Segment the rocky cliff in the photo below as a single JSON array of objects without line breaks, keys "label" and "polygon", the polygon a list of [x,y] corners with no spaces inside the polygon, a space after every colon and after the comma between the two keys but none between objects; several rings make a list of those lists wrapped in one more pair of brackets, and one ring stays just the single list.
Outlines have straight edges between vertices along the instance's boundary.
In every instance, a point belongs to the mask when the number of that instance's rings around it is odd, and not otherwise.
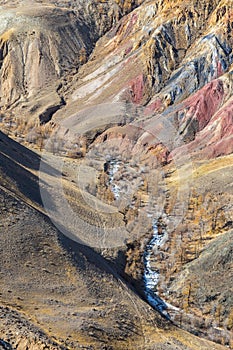
[{"label": "rocky cliff", "polygon": [[[4,237],[11,231],[7,241],[3,238],[4,248],[10,242],[14,249],[7,252],[7,259],[2,258],[4,292],[1,300],[13,313],[22,311],[22,315],[12,314],[13,319],[31,314],[36,333],[42,332],[37,341],[52,347],[76,348],[80,346],[110,348],[174,349],[178,345],[182,348],[218,349],[233,346],[232,331],[232,286],[233,282],[232,251],[232,166],[233,136],[232,89],[233,55],[233,14],[232,1],[174,1],[77,1],[33,1],[34,6],[24,1],[1,2],[0,41],[0,126],[7,134],[27,147],[36,149],[51,168],[39,171],[40,158],[1,134],[1,186],[5,200],[2,212]],[[122,291],[118,289],[122,278],[145,299],[145,250],[157,227],[161,243],[150,253],[151,267],[159,277],[154,292],[168,305],[169,318],[178,326],[199,336],[223,345],[214,345],[173,328],[148,306],[156,320],[148,325],[141,301],[132,292],[128,306],[128,286]],[[60,235],[41,215],[47,213],[60,230],[74,240],[91,246],[91,250],[75,244]],[[68,201],[75,215],[64,218],[62,196]],[[24,256],[15,254],[14,236],[29,256],[26,262]],[[33,244],[28,246],[29,238],[26,227],[33,220]],[[16,271],[11,269],[13,261],[23,261],[23,268]],[[64,241],[69,245],[75,263],[68,258]],[[31,287],[31,291],[21,285],[20,275]],[[7,340],[4,326],[2,341],[12,343],[13,335]],[[152,333],[159,324],[162,338]],[[38,194],[37,175],[39,174],[42,198]],[[76,316],[82,314],[82,321],[77,330]],[[67,303],[62,293],[63,288],[72,301]],[[63,190],[61,197],[58,179],[62,176]],[[141,322],[135,317],[134,302],[139,316],[143,314]],[[76,292],[78,288],[85,289],[80,300]],[[52,243],[48,242],[46,230],[52,233]],[[111,301],[106,294],[113,288],[114,292]],[[27,291],[31,305],[22,298]],[[115,300],[121,299],[122,303],[117,311]],[[36,276],[43,282],[38,291]],[[12,206],[12,223],[7,214]],[[118,278],[112,282],[112,270]],[[104,282],[100,289],[98,282],[101,278]],[[11,303],[13,290],[17,295]],[[61,159],[63,170],[58,162],[54,159]],[[77,311],[73,311],[74,305],[80,305]],[[20,335],[16,342],[25,341]]]}]

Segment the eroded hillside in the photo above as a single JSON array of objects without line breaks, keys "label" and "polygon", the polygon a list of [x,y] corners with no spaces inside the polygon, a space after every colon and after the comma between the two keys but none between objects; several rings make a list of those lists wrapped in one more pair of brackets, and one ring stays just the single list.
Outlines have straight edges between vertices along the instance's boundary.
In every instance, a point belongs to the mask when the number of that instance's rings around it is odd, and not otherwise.
[{"label": "eroded hillside", "polygon": [[[38,156],[1,134],[1,163],[5,165],[0,171],[1,211],[1,293],[0,297],[1,307],[1,324],[0,331],[1,345],[6,348],[15,349],[76,349],[82,348],[91,349],[155,349],[173,349],[178,343],[179,349],[210,349],[222,349],[223,347],[200,339],[174,327],[146,304],[135,294],[112,267],[98,254],[92,249],[78,244],[58,232],[45,215],[41,206],[37,175],[38,163]],[[64,178],[64,186],[70,187],[70,181]],[[73,187],[73,199],[78,197],[74,193],[77,189]],[[23,160],[20,167],[17,162],[21,157]],[[34,186],[34,198],[30,193]],[[82,202],[76,202],[76,208],[80,206]],[[11,172],[7,171],[11,166]]]},{"label": "eroded hillside", "polygon": [[[232,294],[233,276],[232,237],[232,185],[233,115],[232,111],[233,27],[233,8],[231,0],[213,1],[89,1],[84,3],[80,1],[34,1],[34,8],[26,1],[1,2],[0,47],[0,126],[14,141],[1,133],[1,188],[3,201],[1,215],[2,265],[2,310],[9,308],[9,322],[12,326],[12,334],[6,333],[7,322],[1,330],[3,340],[11,345],[25,341],[23,336],[15,337],[15,322],[23,322],[32,349],[36,349],[35,341],[53,348],[75,349],[79,347],[107,349],[218,349],[233,346],[232,332],[233,306]],[[165,320],[139,297],[137,293],[151,305],[160,298],[158,309],[171,321]],[[154,277],[150,292],[145,289],[148,272]],[[145,252],[149,254],[151,272],[146,271]],[[179,328],[192,332],[200,338],[189,335]],[[47,220],[47,214],[57,229]],[[154,242],[148,253],[149,242]],[[32,334],[36,334],[36,340],[31,340]]]}]

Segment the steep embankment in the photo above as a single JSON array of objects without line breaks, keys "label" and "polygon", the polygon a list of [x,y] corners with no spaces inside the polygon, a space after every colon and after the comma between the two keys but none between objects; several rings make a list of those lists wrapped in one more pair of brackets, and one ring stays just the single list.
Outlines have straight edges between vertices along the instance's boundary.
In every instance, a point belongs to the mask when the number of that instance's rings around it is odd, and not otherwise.
[{"label": "steep embankment", "polygon": [[[154,125],[157,119],[157,113],[162,114],[163,121],[170,121],[174,128],[174,134],[170,136],[170,151],[176,148],[171,154],[170,159],[176,155],[181,156],[183,152],[188,152],[198,159],[224,155],[232,153],[232,117],[231,113],[232,67],[231,4],[228,0],[217,3],[195,3],[171,2],[167,5],[158,4],[148,1],[123,18],[104,36],[97,43],[95,49],[87,63],[81,67],[70,83],[61,86],[60,90],[67,103],[63,110],[54,115],[53,122],[58,124],[63,120],[63,134],[71,115],[73,119],[72,126],[78,125],[80,118],[78,112],[84,108],[83,118],[89,119],[90,108],[103,103],[112,103],[123,102],[147,106],[142,116],[140,111],[130,110],[125,112],[131,114],[132,120],[140,116],[142,123],[146,120],[146,125],[150,132],[155,133]],[[81,147],[86,143],[82,137],[80,141]],[[182,147],[183,143],[188,144],[187,148]]]},{"label": "steep embankment", "polygon": [[[1,168],[0,173],[0,188],[2,201],[0,205],[1,225],[1,292],[0,297],[2,322],[0,328],[0,337],[1,345],[9,348],[24,349],[76,349],[80,348],[93,349],[111,348],[116,349],[173,349],[178,343],[180,349],[214,349],[219,350],[223,347],[199,339],[173,327],[142,301],[132,292],[102,257],[89,248],[76,244],[58,232],[41,212],[38,182],[36,175],[38,166],[38,156],[1,134],[1,164],[7,156],[7,167]],[[34,196],[29,195],[34,187]],[[7,172],[10,166],[12,173]],[[25,182],[26,175],[29,180]]]},{"label": "steep embankment", "polygon": [[[81,218],[90,222],[93,227],[117,227],[124,234],[120,238],[121,246],[113,243],[120,237],[114,237],[106,244],[114,249],[102,250],[103,255],[114,263],[116,268],[142,293],[143,287],[143,250],[151,238],[154,220],[160,224],[159,231],[165,232],[163,245],[154,252],[152,268],[159,271],[160,278],[156,292],[169,303],[174,304],[180,311],[172,316],[177,324],[196,333],[232,347],[232,251],[231,247],[232,217],[232,61],[232,1],[182,1],[98,2],[59,2],[50,6],[37,4],[35,10],[24,6],[16,10],[5,4],[2,11],[1,46],[1,125],[13,136],[22,141],[26,140],[55,154],[82,158],[78,164],[84,172],[75,186],[75,165],[73,177],[62,180],[67,187],[65,193]],[[28,172],[29,165],[22,169],[3,154],[7,187],[24,197],[20,199],[35,203],[37,197],[34,185],[36,169]],[[153,328],[142,327],[137,336],[119,334],[119,346],[140,344],[142,337],[149,346],[159,348],[161,340],[153,337]],[[61,201],[56,190],[56,171],[44,175],[42,185],[57,201],[53,209],[59,219]],[[179,330],[182,347],[216,347],[191,337],[188,346]],[[108,332],[101,324],[99,333],[90,329],[86,344],[99,344],[95,337],[101,333],[113,334],[112,329]],[[54,308],[48,311],[57,318],[50,325],[54,335],[62,322]],[[174,348],[179,343],[168,344],[165,336],[162,348]],[[30,181],[30,189],[20,180],[21,174]],[[83,332],[74,335],[72,341],[83,338]],[[110,345],[113,340],[109,334],[103,341]],[[108,208],[114,211],[112,217],[103,212]],[[118,164],[114,172],[108,171],[112,164]],[[107,303],[114,318],[119,316]],[[64,307],[65,301],[56,297],[51,300],[58,300]],[[46,122],[53,118],[46,125],[34,126],[40,122]],[[101,211],[94,207],[102,201]],[[15,235],[23,228],[15,226]],[[44,304],[39,307],[44,318]],[[86,234],[76,232],[76,238]],[[90,264],[90,274],[96,269]],[[48,272],[41,273],[41,281]],[[96,280],[104,276],[98,272]],[[115,283],[116,294],[120,284]],[[40,241],[47,241],[42,234]],[[67,321],[65,328],[73,324]],[[54,232],[55,247],[57,237]],[[167,333],[175,335],[171,329]],[[46,304],[53,305],[50,299]],[[41,204],[38,198],[37,208]]]},{"label": "steep embankment", "polygon": [[81,65],[87,62],[88,58],[94,47],[97,40],[104,34],[126,13],[130,11],[141,2],[121,2],[113,1],[105,3],[97,1],[78,2],[68,1],[54,1],[48,2],[34,1],[29,3],[25,1],[13,1],[6,3],[1,3],[0,48],[0,96],[1,118],[6,126],[11,127],[16,125],[21,134],[26,130],[30,130],[37,123],[38,117],[41,124],[49,121],[54,113],[66,104],[62,91],[71,81]]},{"label": "steep embankment", "polygon": [[[222,289],[213,288],[212,281],[204,274],[203,253],[212,247],[207,244],[212,241],[219,248],[214,251],[212,258],[217,259],[217,250],[222,251],[220,238],[215,241],[217,236],[224,238],[232,226],[232,110],[232,30],[231,26],[232,10],[230,1],[203,3],[171,1],[169,5],[147,2],[124,18],[106,35],[98,42],[89,62],[81,68],[67,91],[67,104],[62,113],[54,115],[54,121],[59,124],[62,119],[61,138],[66,133],[76,141],[80,139],[80,149],[77,144],[74,150],[94,159],[118,159],[126,165],[119,167],[114,186],[118,186],[124,192],[137,174],[145,185],[133,192],[127,192],[131,206],[126,208],[126,219],[130,238],[141,235],[142,239],[129,244],[125,271],[140,287],[142,278],[142,254],[140,246],[149,223],[140,213],[145,203],[152,201],[155,217],[161,215],[167,231],[168,240],[155,257],[155,268],[160,270],[161,281],[158,287],[160,295],[181,309],[177,322],[185,327],[217,341],[231,342],[231,301],[232,255],[228,254],[229,272],[222,275]],[[185,279],[183,271],[189,270],[189,263],[195,260],[201,270],[200,274],[205,282],[204,294],[197,302],[198,288],[189,288],[192,277]],[[84,130],[79,117],[91,118],[96,115],[94,132],[98,136],[91,151],[97,146],[96,152],[88,153],[90,125],[86,125],[86,134],[80,137],[79,129]],[[127,102],[124,107],[125,119],[121,119],[121,108],[119,104],[119,119],[109,118],[107,124],[103,119],[108,113],[100,104],[112,101],[112,109],[122,100]],[[156,206],[152,179],[154,166],[164,174],[165,179],[157,195],[163,203]],[[99,189],[98,193],[104,200],[113,201],[107,180],[103,174],[99,184],[107,190]],[[185,304],[185,295],[190,290],[193,300]],[[218,295],[213,301],[209,294]],[[112,128],[110,122],[121,126]],[[121,125],[134,122],[130,127]],[[85,107],[85,111],[81,113],[76,112]],[[190,317],[182,314],[192,313]],[[144,103],[145,108],[139,108]],[[138,105],[133,107],[130,103]],[[142,167],[144,174],[140,173]]]}]

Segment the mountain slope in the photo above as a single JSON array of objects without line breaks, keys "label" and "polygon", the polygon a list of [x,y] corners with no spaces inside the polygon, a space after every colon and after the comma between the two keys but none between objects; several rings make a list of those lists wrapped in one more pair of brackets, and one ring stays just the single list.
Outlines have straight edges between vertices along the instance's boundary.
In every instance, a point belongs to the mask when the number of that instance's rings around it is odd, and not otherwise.
[{"label": "mountain slope", "polygon": [[[1,236],[4,253],[2,257],[2,303],[14,309],[16,304],[27,319],[32,314],[32,323],[43,330],[42,341],[76,349],[81,344],[90,348],[152,348],[217,349],[222,347],[192,336],[172,326],[136,296],[135,289],[145,299],[145,252],[156,227],[163,238],[161,245],[155,246],[151,255],[151,267],[159,276],[152,295],[158,294],[169,306],[169,316],[175,324],[198,335],[232,348],[232,291],[233,265],[231,241],[232,231],[232,152],[233,148],[232,79],[233,56],[232,51],[232,1],[116,1],[102,2],[90,0],[84,3],[80,1],[34,1],[33,8],[24,1],[1,2],[0,49],[0,125],[12,138],[28,147],[34,147],[44,160],[34,153],[1,133],[0,171],[1,175],[2,217]],[[53,222],[67,238],[57,231],[44,215],[49,215]],[[64,201],[70,205],[72,216],[67,215]],[[130,284],[133,292],[122,282],[122,278]],[[22,300],[26,292],[30,301]],[[84,247],[81,242],[92,247]]]},{"label": "mountain slope", "polygon": [[[25,195],[25,191],[21,191],[21,182],[25,185],[25,176],[17,176],[17,184],[2,168],[1,173],[1,229],[1,293],[0,298],[3,321],[0,328],[0,336],[2,344],[22,349],[26,346],[30,349],[76,349],[80,348],[95,349],[111,348],[118,349],[130,348],[145,349],[170,349],[179,344],[179,349],[208,349],[210,344],[173,327],[142,301],[122,282],[118,275],[104,260],[91,249],[77,244],[65,237],[54,228],[46,217],[41,213],[38,205]],[[30,151],[30,165],[25,157],[29,151],[14,143],[14,151],[18,158],[24,156],[26,168],[28,172],[37,167],[37,160],[38,156]],[[14,153],[9,160],[14,169],[13,173],[26,171],[18,169],[20,165],[14,163]],[[1,134],[1,141],[5,144],[6,150],[10,149],[11,140]],[[211,344],[212,349],[221,349],[221,346]],[[3,157],[3,148],[1,154],[1,164],[5,164]],[[27,182],[29,193],[32,188],[31,183]],[[35,186],[38,180],[34,175]],[[190,345],[186,344],[188,338]],[[27,199],[32,204],[26,203]]]}]

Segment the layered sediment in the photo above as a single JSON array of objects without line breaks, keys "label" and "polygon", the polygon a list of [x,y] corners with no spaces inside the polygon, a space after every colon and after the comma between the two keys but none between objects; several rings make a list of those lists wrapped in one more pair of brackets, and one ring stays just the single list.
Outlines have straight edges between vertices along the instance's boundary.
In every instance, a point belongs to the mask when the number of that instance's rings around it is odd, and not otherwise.
[{"label": "layered sediment", "polygon": [[[1,190],[3,195],[1,238],[5,253],[1,263],[4,289],[0,299],[3,304],[27,319],[31,314],[37,340],[56,348],[76,348],[83,345],[90,348],[127,348],[172,349],[178,344],[182,348],[220,349],[226,346],[232,347],[232,183],[233,117],[232,113],[233,15],[231,1],[112,1],[106,2],[34,1],[35,8],[21,1],[1,2],[0,47],[0,126],[9,136],[40,153],[44,150],[51,167],[53,159],[66,159],[62,175],[65,197],[78,217],[94,228],[117,228],[119,235],[104,243],[92,237],[91,252],[63,238],[44,217],[46,213],[39,195],[37,181],[40,157],[1,134]],[[177,312],[170,316],[177,325],[197,335],[222,344],[222,346],[188,335],[190,342],[185,341],[186,333],[172,327],[133,293],[128,300],[128,287],[118,290],[123,278],[142,296],[145,286],[145,250],[152,237],[154,222],[160,223],[159,234],[163,233],[163,243],[159,248],[150,250],[150,270],[158,273],[154,292],[166,303],[174,306]],[[55,189],[59,172],[56,168],[43,173],[42,190],[47,191],[54,205],[49,208],[59,221],[64,221],[59,211],[62,201]],[[86,232],[84,227],[69,223],[74,240],[89,239],[94,231]],[[23,336],[8,335],[3,328],[0,341],[10,344],[24,342]],[[155,323],[145,320],[148,309],[156,319]],[[32,236],[28,237],[26,226],[32,226]],[[37,276],[43,283],[38,291]],[[77,296],[77,289],[83,289],[82,297]],[[75,264],[70,256],[82,259]],[[22,298],[27,291],[30,303]],[[72,301],[67,303],[64,293],[69,295]],[[77,169],[84,170],[77,180]],[[52,241],[48,241],[47,230],[51,233]],[[21,255],[17,248],[18,244],[25,254]],[[74,305],[79,305],[77,312],[73,311]],[[99,261],[96,268],[93,256]],[[115,305],[122,300],[118,311]],[[82,318],[77,328],[77,317]],[[103,289],[98,283],[103,279]],[[63,246],[64,240],[69,248]]]}]

